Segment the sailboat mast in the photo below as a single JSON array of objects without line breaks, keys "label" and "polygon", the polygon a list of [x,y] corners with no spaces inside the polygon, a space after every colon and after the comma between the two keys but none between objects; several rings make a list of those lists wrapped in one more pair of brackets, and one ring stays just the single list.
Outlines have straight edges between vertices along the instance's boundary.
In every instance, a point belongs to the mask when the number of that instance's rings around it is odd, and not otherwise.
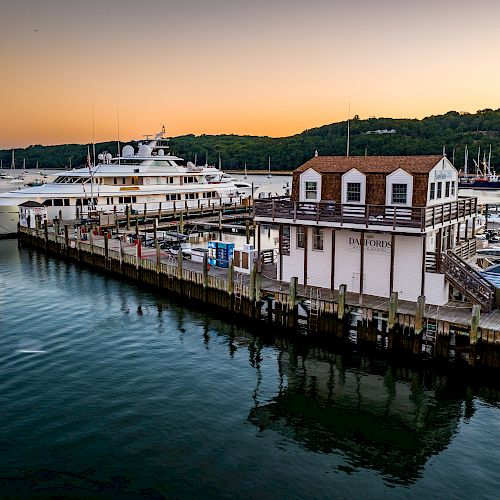
[{"label": "sailboat mast", "polygon": [[119,113],[118,102],[117,105],[117,149],[118,165],[122,164],[121,163],[120,156],[120,128]]},{"label": "sailboat mast", "polygon": [[347,139],[346,156],[349,157],[350,151],[350,103],[349,101],[348,111],[347,130]]}]

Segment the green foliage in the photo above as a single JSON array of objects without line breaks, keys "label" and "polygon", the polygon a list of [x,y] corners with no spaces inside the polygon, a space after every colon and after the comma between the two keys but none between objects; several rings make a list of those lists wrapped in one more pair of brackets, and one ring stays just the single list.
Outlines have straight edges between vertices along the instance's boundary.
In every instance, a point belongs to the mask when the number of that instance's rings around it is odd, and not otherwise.
[{"label": "green foliage", "polygon": [[[468,145],[470,162],[476,157],[480,146],[482,160],[483,152],[488,153],[490,144],[492,148],[492,167],[500,166],[500,110],[484,109],[474,114],[452,111],[442,115],[428,117],[421,120],[411,119],[371,118],[363,120],[357,116],[350,122],[350,155],[399,155],[440,154],[444,146],[450,160],[455,152],[455,167],[462,168],[464,159],[464,147]],[[217,164],[220,153],[223,168],[243,169],[246,161],[248,169],[267,169],[269,156],[273,170],[289,170],[297,167],[312,157],[316,149],[322,155],[343,155],[346,151],[347,125],[345,121],[308,130],[296,135],[280,138],[228,135],[186,135],[173,138],[170,143],[172,152],[188,161],[194,161],[197,154],[198,164],[204,163],[207,155],[209,164]],[[40,168],[63,168],[68,166],[70,156],[74,167],[84,165],[87,152],[87,145],[73,145],[55,146],[31,146],[25,149],[16,150],[16,166],[20,168],[24,157],[28,168],[34,168],[38,160]],[[116,154],[116,142],[96,144],[96,152],[109,151]],[[11,165],[11,150],[2,150],[0,154],[5,169]],[[396,133],[366,133],[394,129]]]}]

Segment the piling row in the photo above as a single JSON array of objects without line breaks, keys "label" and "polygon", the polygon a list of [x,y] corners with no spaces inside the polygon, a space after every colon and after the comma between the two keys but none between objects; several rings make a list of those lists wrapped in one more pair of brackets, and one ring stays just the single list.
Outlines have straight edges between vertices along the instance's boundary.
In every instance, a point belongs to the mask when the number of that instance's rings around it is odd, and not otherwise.
[{"label": "piling row", "polygon": [[256,265],[249,277],[236,276],[232,262],[225,274],[209,274],[206,255],[202,266],[196,270],[185,268],[182,253],[167,263],[161,261],[159,248],[154,259],[147,259],[124,252],[121,243],[119,251],[109,249],[109,239],[104,238],[104,246],[69,239],[66,225],[65,236],[59,236],[55,233],[49,233],[47,229],[36,231],[21,228],[19,235],[20,244],[120,277],[130,279],[188,299],[190,303],[219,309],[230,313],[234,319],[249,320],[257,322],[265,321],[284,334],[304,334],[321,338],[354,342],[363,347],[444,359],[465,359],[469,365],[496,368],[500,368],[500,330],[479,328],[479,306],[473,308],[471,323],[456,324],[446,321],[425,317],[425,297],[419,298],[413,314],[403,314],[398,311],[397,293],[392,295],[387,309],[378,309],[353,305],[347,301],[347,289],[345,285],[341,286],[334,300],[312,299],[308,302],[298,295],[298,279],[293,277],[289,283],[263,281],[260,266]]}]

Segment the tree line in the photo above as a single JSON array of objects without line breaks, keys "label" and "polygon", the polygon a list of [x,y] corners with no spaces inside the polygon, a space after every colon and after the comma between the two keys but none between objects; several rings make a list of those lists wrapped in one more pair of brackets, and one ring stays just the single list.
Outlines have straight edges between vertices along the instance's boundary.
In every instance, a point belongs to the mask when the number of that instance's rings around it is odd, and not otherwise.
[{"label": "tree line", "polygon": [[[362,118],[355,116],[350,122],[350,155],[404,155],[441,154],[444,147],[449,160],[455,159],[455,167],[463,168],[465,146],[469,151],[469,166],[479,153],[481,161],[485,152],[488,159],[491,144],[491,166],[500,170],[500,109],[486,109],[473,113],[451,111],[445,114],[427,117],[423,119]],[[269,157],[272,170],[292,170],[311,158],[317,150],[320,155],[346,155],[347,122],[343,121],[307,130],[293,136],[278,138],[257,136],[221,135],[185,135],[172,138],[170,142],[171,152],[189,161],[217,165],[220,157],[223,169],[243,169],[246,163],[248,169],[267,169]],[[25,158],[27,168],[35,168],[38,161],[38,168],[67,168],[70,164],[74,167],[85,165],[88,145],[66,144],[55,146],[33,145],[16,151],[16,167],[21,168]],[[117,150],[116,141],[95,144],[97,153],[107,151],[115,155]],[[0,156],[4,170],[11,166],[11,150],[0,150]]]}]

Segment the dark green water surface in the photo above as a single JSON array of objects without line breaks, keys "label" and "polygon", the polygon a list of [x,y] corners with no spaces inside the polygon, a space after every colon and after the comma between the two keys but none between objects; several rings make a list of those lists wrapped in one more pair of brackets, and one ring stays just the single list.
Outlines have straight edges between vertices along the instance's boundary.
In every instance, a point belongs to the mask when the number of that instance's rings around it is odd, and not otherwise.
[{"label": "dark green water surface", "polygon": [[498,498],[500,494],[500,395],[490,377],[470,383],[454,372],[398,366],[356,354],[334,352],[291,341],[262,339],[255,328],[235,326],[219,317],[202,313],[160,294],[19,248],[16,241],[0,241],[0,496],[28,497],[213,498]]}]

